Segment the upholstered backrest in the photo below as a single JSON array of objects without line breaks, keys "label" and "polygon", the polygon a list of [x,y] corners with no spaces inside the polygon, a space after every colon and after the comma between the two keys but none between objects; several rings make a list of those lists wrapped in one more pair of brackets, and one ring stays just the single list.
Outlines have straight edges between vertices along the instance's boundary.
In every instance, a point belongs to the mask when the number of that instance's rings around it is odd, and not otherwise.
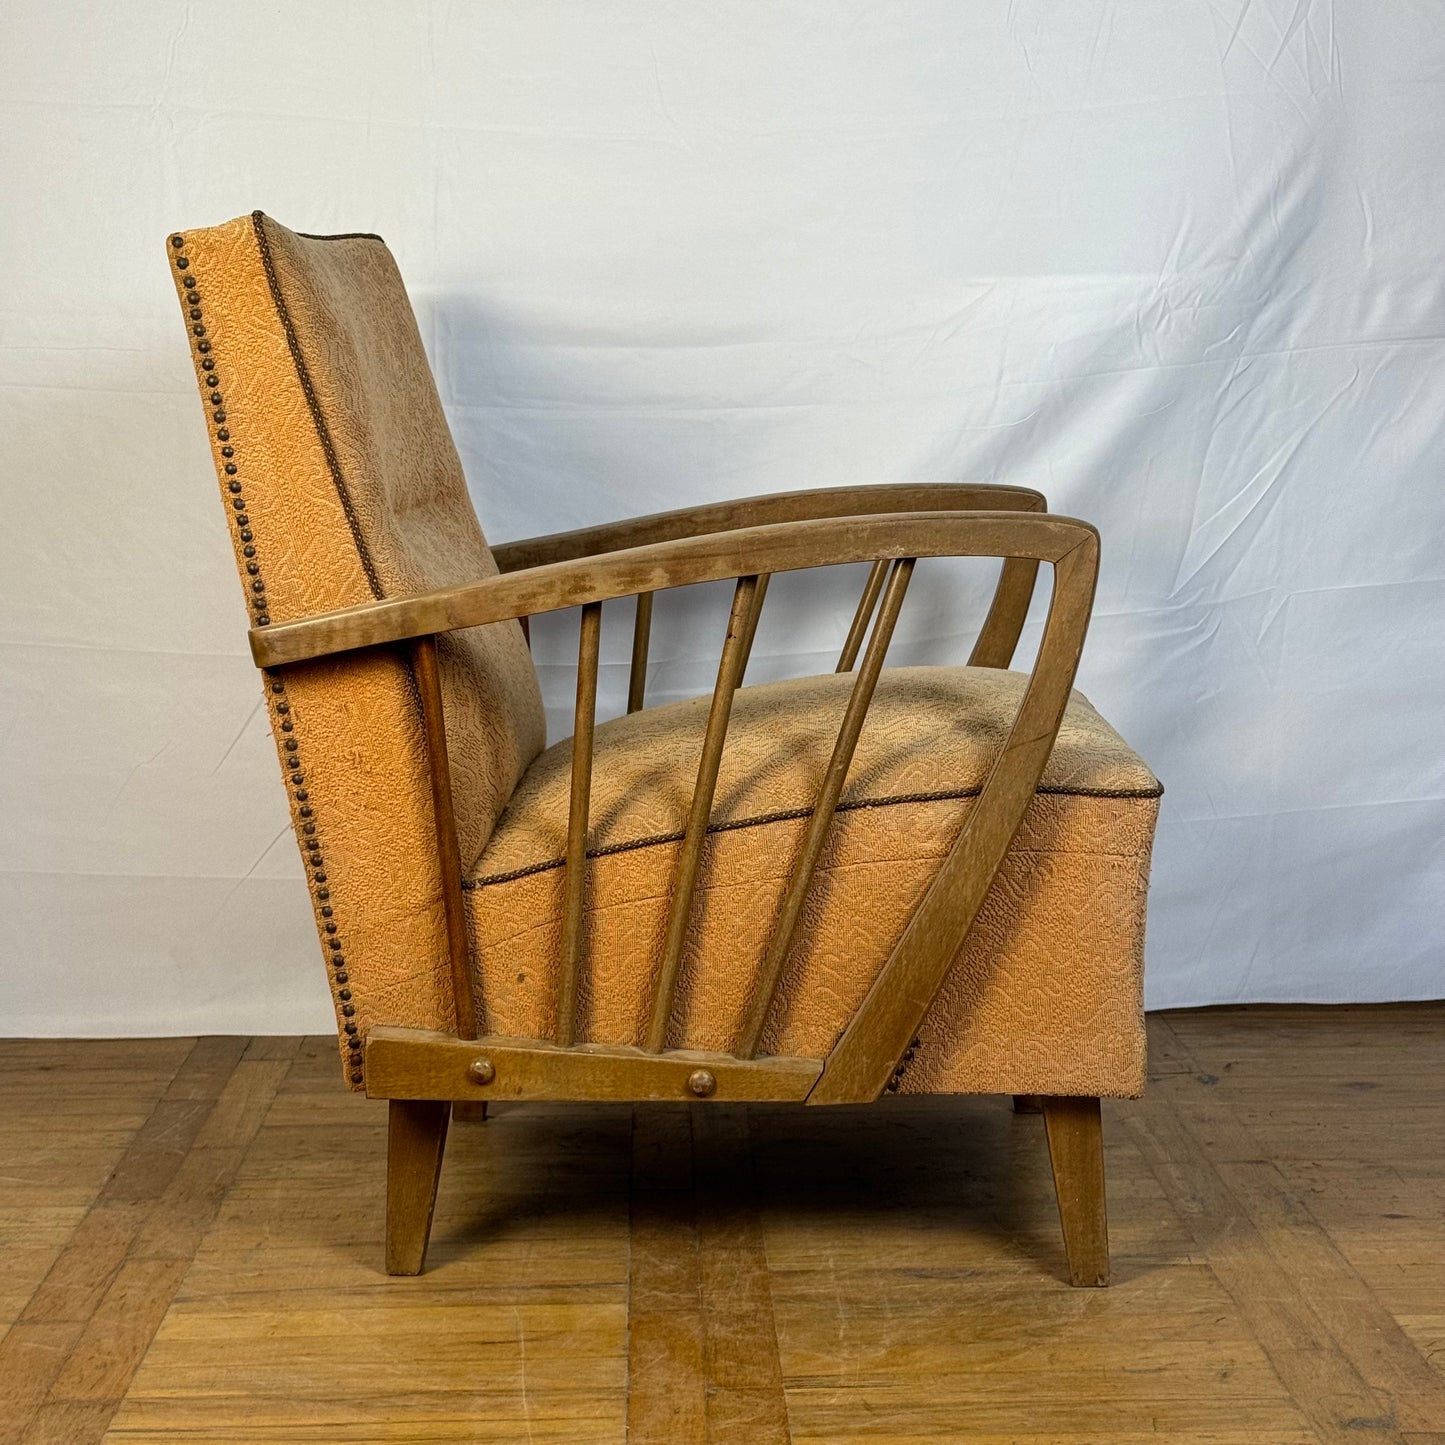
[{"label": "upholstered backrest", "polygon": [[[231,535],[254,626],[479,579],[497,572],[471,503],[401,278],[386,246],[375,236],[310,237],[292,232],[258,213],[215,227],[173,235],[167,247],[190,337]],[[402,653],[367,653],[288,668],[266,677],[266,694],[331,978],[349,1081],[362,1085],[360,1038],[371,1023],[446,1028],[453,1024],[423,730],[414,680]],[[524,768],[545,745],[537,680],[519,625],[509,622],[449,635],[439,645],[462,859],[476,858]]]}]

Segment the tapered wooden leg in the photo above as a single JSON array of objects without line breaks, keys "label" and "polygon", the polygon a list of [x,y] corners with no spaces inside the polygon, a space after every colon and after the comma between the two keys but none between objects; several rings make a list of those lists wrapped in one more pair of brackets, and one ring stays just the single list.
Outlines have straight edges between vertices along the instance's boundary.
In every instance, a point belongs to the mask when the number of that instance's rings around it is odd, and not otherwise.
[{"label": "tapered wooden leg", "polygon": [[430,1232],[450,1113],[449,1102],[392,1100],[389,1107],[389,1133],[386,1224],[386,1272],[391,1275],[414,1275],[422,1273]]},{"label": "tapered wooden leg", "polygon": [[1104,1286],[1109,1282],[1109,1254],[1100,1101],[1095,1097],[1043,1097],[1042,1108],[1071,1282],[1075,1286]]},{"label": "tapered wooden leg", "polygon": [[460,1100],[453,1102],[451,1117],[452,1123],[484,1123],[488,1117],[488,1106],[485,1100]]},{"label": "tapered wooden leg", "polygon": [[1013,1113],[1035,1115],[1042,1113],[1042,1102],[1039,1095],[1031,1094],[1014,1094],[1013,1099]]}]

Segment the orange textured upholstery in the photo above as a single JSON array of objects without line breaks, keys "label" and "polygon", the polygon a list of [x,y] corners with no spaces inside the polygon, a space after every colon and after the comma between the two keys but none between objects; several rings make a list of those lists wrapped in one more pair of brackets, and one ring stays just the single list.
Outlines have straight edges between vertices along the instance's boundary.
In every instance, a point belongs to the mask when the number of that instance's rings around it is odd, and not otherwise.
[{"label": "orange textured upholstery", "polygon": [[[1145,1057],[1142,1018],[1143,934],[1149,855],[1160,789],[1151,772],[1080,694],[1074,694],[1036,798],[921,1036],[922,1046],[902,1078],[902,1090],[1131,1095],[1142,1090]],[[861,1000],[960,829],[1018,707],[1026,678],[1018,673],[979,668],[917,667],[885,670],[870,709],[764,1044],[764,1052],[824,1057]],[[734,704],[669,1043],[725,1052],[734,1044],[853,682],[849,674],[745,687]],[[598,726],[595,743],[580,1034],[596,1042],[641,1043],[665,927],[668,897],[701,746],[707,698],[630,714]],[[554,1028],[571,750],[567,740],[537,758],[472,869],[467,891],[488,1031],[515,1036],[550,1036]]]}]

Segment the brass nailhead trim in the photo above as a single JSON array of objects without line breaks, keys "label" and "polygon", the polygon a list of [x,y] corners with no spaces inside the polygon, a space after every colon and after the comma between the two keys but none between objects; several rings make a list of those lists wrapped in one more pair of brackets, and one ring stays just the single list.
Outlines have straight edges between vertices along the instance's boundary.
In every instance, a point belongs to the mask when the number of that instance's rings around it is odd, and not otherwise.
[{"label": "brass nailhead trim", "polygon": [[895,1068],[886,1086],[886,1092],[895,1093],[899,1091],[902,1078],[907,1068],[916,1056],[917,1052],[921,1045],[921,1040],[920,1036],[915,1036]]},{"label": "brass nailhead trim", "polygon": [[[243,558],[254,559],[257,554],[237,464],[224,406],[224,395],[217,387],[211,341],[193,341],[203,393],[213,408],[214,437],[221,445],[226,492],[232,499],[232,511]],[[347,1046],[350,1083],[359,1085],[365,1082],[362,1047],[357,1024],[351,1021],[356,1011],[351,999],[346,962],[336,923],[327,921],[324,926],[334,977],[333,982]],[[324,905],[330,898],[326,872],[314,821],[296,825],[312,875],[310,886],[320,916],[330,920],[334,909]],[[309,797],[295,739],[286,737],[281,760],[290,771],[287,783],[298,805],[308,804]],[[273,675],[268,686],[276,731],[290,733],[294,726],[284,680]],[[250,585],[254,626],[267,626],[271,622],[259,562],[248,560],[244,571],[254,579]],[[195,274],[182,275],[195,339],[206,335]],[[171,236],[177,270],[184,274],[191,269],[183,235]],[[299,806],[300,816],[309,819],[313,812],[311,806]]]}]

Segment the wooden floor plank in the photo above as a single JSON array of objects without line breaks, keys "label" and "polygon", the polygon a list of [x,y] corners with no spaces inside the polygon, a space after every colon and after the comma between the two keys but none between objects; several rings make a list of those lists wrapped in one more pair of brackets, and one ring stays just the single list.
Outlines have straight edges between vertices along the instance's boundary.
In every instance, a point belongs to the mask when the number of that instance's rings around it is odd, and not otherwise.
[{"label": "wooden floor plank", "polygon": [[[1361,1377],[1403,1430],[1426,1429],[1445,1420],[1445,1382],[1311,1212],[1307,1196],[1294,1188],[1228,1099],[1229,1095],[1195,1081],[1204,1066],[1162,1082],[1158,1091],[1188,1120],[1187,1127],[1196,1137],[1207,1135],[1221,1180],[1245,1211],[1270,1254]],[[1154,1040],[1159,1052],[1177,1050],[1194,1066],[1197,1062],[1177,1031],[1163,1018],[1155,1020]],[[1351,1104],[1330,1101],[1327,1091],[1319,1106],[1326,1117]],[[1435,1081],[1428,1073],[1420,1080],[1422,1092],[1431,1094]],[[1436,1123],[1445,1129],[1445,1119],[1436,1111]]]},{"label": "wooden floor plank", "polygon": [[737,1106],[714,1109],[694,1105],[694,1163],[697,1176],[699,1275],[703,1329],[709,1445],[787,1445],[790,1440],[765,1240],[758,1214],[746,1108]]},{"label": "wooden floor plank", "polygon": [[1007,1098],[887,1099],[870,1108],[499,1106],[485,1125],[452,1130],[427,1275],[402,1281],[380,1273],[385,1110],[339,1087],[332,1039],[0,1043],[0,1144],[15,1163],[0,1184],[0,1442],[269,1445],[359,1440],[912,1445],[926,1441],[1029,1445],[1330,1445],[1340,1441],[1445,1445],[1445,1004],[1380,1008],[1203,1010],[1152,1018],[1151,1087],[1142,1101],[1104,1105],[1114,1283],[1107,1291],[1068,1289],[1039,1117],[1014,1114]]},{"label": "wooden floor plank", "polygon": [[625,1431],[630,1117],[614,1108],[498,1108],[486,1126],[451,1131],[426,1274],[389,1280],[381,1271],[386,1109],[338,1086],[333,1041],[306,1040],[106,1436],[113,1441],[299,1441],[372,1440],[619,1441]]},{"label": "wooden floor plank", "polygon": [[634,1445],[704,1445],[707,1440],[707,1403],[701,1299],[701,1267],[694,1191],[692,1113],[685,1105],[633,1111],[628,1307],[629,1312],[627,1438]]},{"label": "wooden floor plank", "polygon": [[78,1445],[100,1440],[165,1316],[192,1257],[289,1066],[273,1042],[264,1052],[281,1056],[247,1062],[245,1039],[202,1039],[190,1049],[101,1188],[92,1207],[33,1294],[13,1331],[16,1351],[47,1328],[66,1339],[66,1349],[29,1354],[28,1406],[0,1416],[0,1440],[32,1441],[58,1437]]}]

